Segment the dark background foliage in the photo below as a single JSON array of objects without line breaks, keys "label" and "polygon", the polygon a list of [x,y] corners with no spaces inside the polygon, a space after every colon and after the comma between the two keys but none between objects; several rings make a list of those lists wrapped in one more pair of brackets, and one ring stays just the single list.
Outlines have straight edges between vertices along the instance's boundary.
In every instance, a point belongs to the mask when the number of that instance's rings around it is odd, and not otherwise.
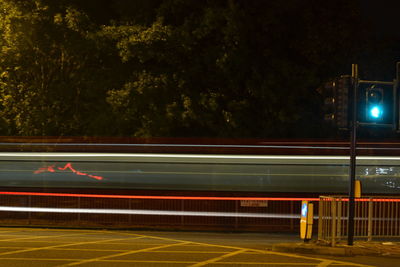
[{"label": "dark background foliage", "polygon": [[398,43],[400,36],[397,32],[392,14],[378,4],[344,0],[290,0],[284,1],[228,0],[60,0],[36,0],[32,1],[0,0],[0,115],[0,135],[102,136],[173,137],[318,138],[340,136],[340,133],[324,122],[322,97],[317,89],[326,81],[342,74],[349,74],[352,62],[360,64],[360,75],[369,79],[390,80],[394,79],[394,66],[400,55]]}]

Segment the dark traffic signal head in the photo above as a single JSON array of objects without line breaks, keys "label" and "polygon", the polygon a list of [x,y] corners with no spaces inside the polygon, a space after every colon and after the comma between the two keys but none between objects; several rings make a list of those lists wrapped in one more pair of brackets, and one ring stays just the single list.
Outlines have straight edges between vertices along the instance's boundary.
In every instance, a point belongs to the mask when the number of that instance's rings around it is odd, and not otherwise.
[{"label": "dark traffic signal head", "polygon": [[349,92],[351,85],[351,77],[348,75],[344,75],[338,78],[326,83],[323,89],[323,94],[325,98],[324,105],[325,114],[324,116],[325,120],[330,121],[340,129],[347,129],[349,126],[349,111],[348,107],[349,99]]}]

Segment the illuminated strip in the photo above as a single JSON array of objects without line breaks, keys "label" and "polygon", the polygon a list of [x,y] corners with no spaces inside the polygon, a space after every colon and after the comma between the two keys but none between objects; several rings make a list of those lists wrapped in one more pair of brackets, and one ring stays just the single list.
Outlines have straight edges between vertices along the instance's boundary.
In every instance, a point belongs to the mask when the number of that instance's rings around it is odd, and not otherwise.
[{"label": "illuminated strip", "polygon": [[[197,144],[131,144],[109,143],[15,143],[17,142],[10,143],[6,143],[2,142],[0,146],[56,146],[54,147],[61,146],[103,146],[126,147],[189,147],[198,148],[196,147],[207,148],[262,148],[285,149],[318,149],[341,150],[350,150],[349,146],[316,146],[294,145],[233,145],[225,144],[227,145]],[[400,147],[357,147],[356,150],[368,150],[372,149],[377,150],[400,150]],[[392,145],[394,144],[388,143],[377,143],[383,145]]]},{"label": "illuminated strip", "polygon": [[258,218],[292,218],[296,219],[300,218],[300,215],[282,214],[263,214],[247,213],[225,212],[209,212],[187,211],[175,211],[153,210],[137,210],[115,209],[94,209],[72,208],[53,208],[31,207],[22,207],[0,206],[0,211],[23,212],[34,212],[57,213],[75,213],[98,214],[116,214],[139,215],[159,215],[182,216],[196,216],[219,217],[235,217]]},{"label": "illuminated strip", "polygon": [[[313,198],[291,197],[205,197],[183,196],[147,196],[113,195],[85,194],[58,193],[52,193],[30,192],[0,192],[0,195],[28,196],[42,196],[65,197],[73,197],[96,198],[108,198],[131,199],[145,199],[184,200],[245,200],[268,201],[301,201],[305,200],[310,201],[319,201],[319,198]],[[381,198],[372,199],[373,202],[400,202],[400,198]],[[360,202],[367,202],[371,200],[368,198],[356,198],[355,201]],[[340,200],[345,202],[350,200],[347,198],[343,198]],[[323,200],[326,201],[331,201],[329,200]],[[338,199],[335,197],[336,201]]]},{"label": "illuminated strip", "polygon": [[[311,156],[303,155],[305,156],[293,155],[234,155],[230,154],[222,155],[214,154],[216,155],[208,154],[166,154],[144,153],[74,153],[30,152],[1,152],[0,157],[64,157],[81,157],[85,158],[90,157],[107,157],[130,158],[139,158],[143,157],[150,158],[175,158],[198,159],[274,159],[281,160],[279,159],[298,160],[349,160],[349,156]],[[386,156],[358,156],[357,159],[362,160],[393,160],[400,161],[400,157],[392,156],[394,157]]]},{"label": "illuminated strip", "polygon": [[291,149],[329,149],[348,150],[350,147],[343,147],[325,146],[327,147],[319,146],[308,146],[300,145],[302,146],[290,145],[285,146],[283,145],[212,145],[190,144],[124,144],[102,143],[0,143],[0,145],[25,146],[108,146],[131,147],[198,147],[205,148],[209,147],[210,148],[268,148]]},{"label": "illuminated strip", "polygon": [[[4,152],[0,153],[0,157],[43,157],[47,156],[52,157],[109,157],[132,158],[148,157],[151,158],[190,158],[213,159],[312,159],[326,159],[330,160],[335,159],[349,159],[349,156],[312,156],[270,155],[218,155],[196,154],[165,154],[143,153],[136,153],[132,154],[124,153],[62,153],[40,152],[11,152],[7,153]],[[400,160],[400,156],[398,159]]]},{"label": "illuminated strip", "polygon": [[96,198],[106,198],[129,199],[146,199],[169,200],[246,200],[269,201],[300,201],[304,200],[313,201],[318,201],[320,198],[296,198],[274,197],[207,197],[185,196],[151,196],[129,195],[124,195],[86,194],[59,193],[53,193],[31,192],[0,192],[0,195],[11,195],[34,196],[46,196],[69,197],[73,197]]},{"label": "illuminated strip", "polygon": [[[31,192],[10,192],[2,191],[0,195],[10,195],[33,196],[45,196],[68,197],[98,198],[106,198],[129,199],[145,199],[168,200],[234,200],[239,201],[243,200],[258,201],[301,201],[305,200],[310,201],[319,201],[320,198],[282,197],[208,197],[186,196],[152,196],[130,195],[117,195],[95,194],[83,194],[61,193],[53,193]],[[372,200],[374,202],[400,202],[400,198],[384,198],[380,197]],[[360,202],[367,202],[371,200],[368,198],[356,198],[355,201]],[[348,198],[342,198],[341,201],[348,201]],[[336,196],[332,198],[339,199]],[[329,199],[324,201],[330,201]]]}]

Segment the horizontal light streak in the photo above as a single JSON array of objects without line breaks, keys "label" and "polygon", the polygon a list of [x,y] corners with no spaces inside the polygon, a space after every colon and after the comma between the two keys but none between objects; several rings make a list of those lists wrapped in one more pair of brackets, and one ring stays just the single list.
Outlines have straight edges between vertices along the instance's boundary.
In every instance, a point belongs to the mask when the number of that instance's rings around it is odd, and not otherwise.
[{"label": "horizontal light streak", "polygon": [[[164,196],[122,195],[98,194],[85,194],[63,193],[25,192],[16,192],[0,191],[0,195],[9,195],[32,196],[44,196],[67,197],[72,197],[95,198],[106,198],[129,199],[143,199],[166,200],[212,200],[239,201],[243,200],[262,201],[301,201],[305,200],[310,201],[319,201],[319,198],[295,197],[224,197],[202,196]],[[391,197],[385,198],[379,196],[376,198],[372,198],[372,202],[400,202],[400,198],[395,198]],[[360,202],[367,202],[371,200],[368,196],[364,198],[355,198],[355,201]],[[344,197],[340,200],[347,203],[348,197]],[[340,196],[332,196],[337,202]],[[322,201],[330,201],[329,199],[325,199]]]},{"label": "horizontal light streak", "polygon": [[33,207],[20,207],[4,206],[0,206],[0,211],[23,212],[33,212],[56,213],[74,213],[97,214],[115,214],[138,215],[159,215],[166,216],[164,215],[175,216],[195,216],[218,217],[232,217],[255,218],[288,218],[299,219],[301,215],[281,214],[269,214],[226,212],[211,212],[189,211],[176,211],[154,210],[143,210],[135,209],[137,210],[117,209],[97,209],[75,208],[55,208]]},{"label": "horizontal light streak", "polygon": [[350,147],[330,146],[316,146],[294,145],[233,145],[227,144],[223,145],[203,144],[145,144],[135,144],[113,143],[17,143],[0,143],[0,145],[4,146],[8,145],[15,146],[104,146],[127,147],[187,147],[191,147],[198,148],[196,147],[207,148],[262,148],[297,149],[335,149],[348,150]]},{"label": "horizontal light streak", "polygon": [[[270,155],[225,155],[195,154],[171,154],[139,153],[74,153],[40,152],[0,152],[0,157],[66,157],[107,157],[130,158],[138,158],[142,157],[151,158],[186,158],[191,159],[195,158],[204,159],[312,159],[349,159],[349,156],[312,156]],[[400,160],[400,156],[398,159]]]},{"label": "horizontal light streak", "polygon": [[318,201],[318,198],[303,198],[271,197],[209,197],[187,196],[152,196],[130,195],[119,195],[97,194],[84,194],[62,193],[54,193],[32,192],[8,192],[4,191],[0,193],[0,195],[10,195],[33,196],[45,196],[68,197],[73,197],[96,198],[106,198],[129,199],[144,199],[167,200],[239,200],[237,201],[244,200],[271,201],[300,201],[304,200],[313,201]]},{"label": "horizontal light streak", "polygon": [[[54,157],[60,158],[65,157],[83,157],[81,158],[96,157],[137,158],[145,157],[143,158],[170,158],[193,159],[273,159],[282,160],[286,159],[291,160],[349,160],[350,156],[329,156],[285,155],[240,155],[226,154],[222,155],[216,154],[174,154],[152,153],[78,153],[70,152],[66,153],[50,152],[1,152],[0,157]],[[394,157],[386,156],[358,156],[357,159],[362,160],[391,160],[400,161],[400,157],[392,156]]]},{"label": "horizontal light streak", "polygon": [[[303,145],[304,142],[296,142],[300,145],[267,145],[259,144],[255,145],[215,144],[161,144],[154,143],[138,144],[116,143],[50,143],[52,142],[43,143],[1,142],[0,146],[66,146],[72,146],[99,147],[103,146],[108,147],[172,147],[197,148],[244,148],[263,149],[267,148],[278,149],[298,149],[339,150],[349,150],[349,144],[345,143],[348,146],[332,146],[310,145]],[[400,147],[357,147],[356,150],[400,150]],[[378,143],[372,145],[394,145],[391,143]]]}]

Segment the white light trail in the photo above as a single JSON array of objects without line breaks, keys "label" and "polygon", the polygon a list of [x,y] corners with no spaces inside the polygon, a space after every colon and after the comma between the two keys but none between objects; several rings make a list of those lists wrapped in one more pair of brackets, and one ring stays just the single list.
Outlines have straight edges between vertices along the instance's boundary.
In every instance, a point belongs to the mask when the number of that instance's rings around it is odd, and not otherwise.
[{"label": "white light trail", "polygon": [[186,216],[195,216],[218,217],[233,217],[256,218],[275,218],[296,219],[300,219],[300,215],[282,214],[265,214],[247,213],[225,212],[210,212],[188,211],[175,211],[153,210],[142,210],[138,209],[134,210],[118,209],[95,209],[73,208],[54,208],[32,207],[20,207],[4,206],[0,206],[0,211],[23,212],[34,212],[57,213],[74,213],[97,214],[115,214],[138,215],[153,215]]},{"label": "white light trail", "polygon": [[[77,162],[81,161],[102,162],[128,162],[165,163],[178,163],[182,164],[189,163],[214,164],[268,164],[291,165],[349,165],[349,156],[332,156],[298,155],[255,155],[213,154],[173,154],[151,153],[85,153],[37,152],[0,152],[0,161],[73,161]],[[391,164],[396,165],[400,165],[400,157],[392,156],[359,156],[357,159],[359,165],[371,165],[382,164],[387,165]]]},{"label": "white light trail", "polygon": [[[317,160],[348,160],[350,156],[318,156],[296,155],[251,155],[215,154],[168,154],[158,153],[160,154],[152,153],[73,153],[75,152],[68,153],[46,152],[0,152],[0,157],[17,157],[15,158],[24,157],[55,157],[59,158],[66,157],[107,157],[130,158],[139,158],[143,157],[150,158],[167,158],[208,159],[272,159]],[[400,157],[380,156],[359,156],[356,158],[363,160],[400,160]]]},{"label": "white light trail", "polygon": [[12,152],[6,153],[2,152],[4,153],[0,153],[0,157],[107,157],[130,158],[138,158],[142,157],[151,158],[179,158],[196,159],[194,158],[203,159],[297,159],[337,159],[348,159],[348,156],[304,156],[276,155],[226,155],[194,154],[170,154],[138,153],[131,154],[123,153],[66,153],[32,152]]}]

